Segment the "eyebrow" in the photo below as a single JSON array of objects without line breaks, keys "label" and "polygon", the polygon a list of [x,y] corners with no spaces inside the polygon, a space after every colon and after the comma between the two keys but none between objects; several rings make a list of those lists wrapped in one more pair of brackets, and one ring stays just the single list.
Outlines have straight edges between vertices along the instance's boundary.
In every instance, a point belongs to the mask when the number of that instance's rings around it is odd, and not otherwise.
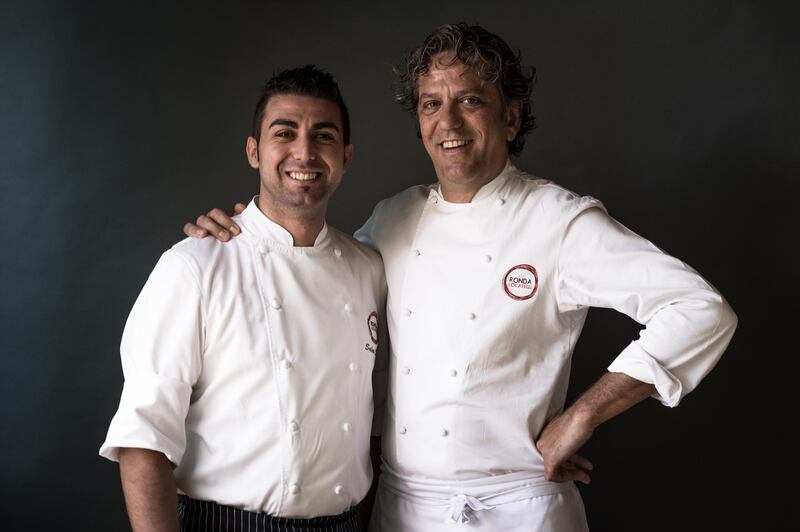
[{"label": "eyebrow", "polygon": [[[274,120],[270,123],[269,128],[276,126],[287,126],[296,129],[300,128],[297,122],[289,119],[278,118]],[[314,131],[324,129],[332,129],[339,132],[339,127],[335,123],[331,122],[319,122],[312,125],[311,130]]]},{"label": "eyebrow", "polygon": [[[456,98],[457,98],[469,93],[474,93],[485,94],[486,90],[483,85],[475,85],[459,91],[455,94]],[[420,100],[437,97],[437,93],[421,93],[418,98]]]},{"label": "eyebrow", "polygon": [[338,127],[335,123],[331,122],[320,122],[312,125],[311,129],[313,130],[328,129],[332,129],[338,132],[339,132],[339,128]]},{"label": "eyebrow", "polygon": [[298,123],[292,120],[279,118],[274,120],[270,123],[269,128],[276,126],[286,126],[291,127],[297,129],[298,127]]}]

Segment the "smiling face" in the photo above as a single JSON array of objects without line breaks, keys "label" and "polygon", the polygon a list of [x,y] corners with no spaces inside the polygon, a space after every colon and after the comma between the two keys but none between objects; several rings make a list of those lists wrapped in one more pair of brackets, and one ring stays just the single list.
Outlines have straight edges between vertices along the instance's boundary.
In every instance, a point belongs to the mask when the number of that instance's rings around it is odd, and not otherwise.
[{"label": "smiling face", "polygon": [[514,139],[519,128],[520,117],[517,103],[506,105],[498,88],[493,84],[483,80],[470,68],[459,62],[453,62],[453,53],[443,53],[434,57],[427,73],[419,78],[418,85],[419,100],[417,109],[420,131],[425,148],[431,158],[446,200],[456,202],[469,202],[478,190],[497,176],[503,170],[508,158],[508,141]]},{"label": "smiling face", "polygon": [[279,94],[271,97],[266,104],[259,141],[249,136],[246,148],[249,164],[259,170],[260,180],[259,206],[263,212],[279,223],[287,218],[307,220],[324,220],[329,198],[338,186],[352,155],[352,144],[344,145],[341,112],[335,103],[321,98],[288,94]]}]

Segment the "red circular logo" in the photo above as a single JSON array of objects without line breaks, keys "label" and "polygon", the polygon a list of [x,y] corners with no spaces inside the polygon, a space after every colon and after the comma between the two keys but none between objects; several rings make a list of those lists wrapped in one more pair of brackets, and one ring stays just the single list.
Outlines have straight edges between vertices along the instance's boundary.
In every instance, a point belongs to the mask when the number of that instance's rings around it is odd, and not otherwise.
[{"label": "red circular logo", "polygon": [[373,343],[377,345],[379,340],[378,333],[378,315],[376,311],[374,311],[368,316],[367,323],[370,337]]},{"label": "red circular logo", "polygon": [[534,296],[538,288],[538,275],[536,270],[532,265],[526,264],[520,264],[513,267],[507,271],[503,279],[503,288],[506,294],[513,300],[520,301],[530,299]]}]

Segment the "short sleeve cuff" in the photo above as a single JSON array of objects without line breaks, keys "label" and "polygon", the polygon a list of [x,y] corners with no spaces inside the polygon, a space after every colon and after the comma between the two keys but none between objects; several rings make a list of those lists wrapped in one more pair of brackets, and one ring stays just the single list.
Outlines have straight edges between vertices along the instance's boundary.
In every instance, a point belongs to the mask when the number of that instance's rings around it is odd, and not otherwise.
[{"label": "short sleeve cuff", "polygon": [[100,449],[99,455],[113,461],[119,461],[119,448],[142,448],[162,452],[172,464],[179,465],[186,447],[185,420],[189,406],[192,388],[185,383],[153,374],[137,374],[126,378],[123,389],[119,407],[112,421],[105,441]]},{"label": "short sleeve cuff", "polygon": [[657,390],[653,397],[660,400],[665,406],[674,407],[678,405],[682,395],[682,383],[655,359],[635,342],[633,342],[623,350],[607,369],[611,373],[623,373],[642,382],[653,384]]}]

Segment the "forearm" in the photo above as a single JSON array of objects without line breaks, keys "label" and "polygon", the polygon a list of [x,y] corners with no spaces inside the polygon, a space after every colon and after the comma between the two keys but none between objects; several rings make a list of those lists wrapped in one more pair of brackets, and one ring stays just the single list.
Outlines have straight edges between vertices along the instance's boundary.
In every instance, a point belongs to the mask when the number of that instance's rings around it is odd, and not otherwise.
[{"label": "forearm", "polygon": [[639,381],[623,373],[606,373],[585,392],[581,395],[577,401],[560,415],[551,420],[543,429],[535,443],[543,457],[546,480],[560,482],[576,480],[589,484],[590,480],[588,472],[593,468],[591,462],[577,453],[590,437],[597,426],[621,413],[654,393],[655,389],[653,385]]},{"label": "forearm", "polygon": [[655,387],[651,384],[640,381],[623,373],[606,373],[580,396],[564,413],[575,417],[588,425],[592,431],[598,426],[628,409],[655,393]]},{"label": "forearm", "polygon": [[177,512],[177,492],[171,464],[162,453],[146,449],[126,448],[120,450],[119,456],[121,480],[127,509],[133,532],[177,532],[179,528]]}]

